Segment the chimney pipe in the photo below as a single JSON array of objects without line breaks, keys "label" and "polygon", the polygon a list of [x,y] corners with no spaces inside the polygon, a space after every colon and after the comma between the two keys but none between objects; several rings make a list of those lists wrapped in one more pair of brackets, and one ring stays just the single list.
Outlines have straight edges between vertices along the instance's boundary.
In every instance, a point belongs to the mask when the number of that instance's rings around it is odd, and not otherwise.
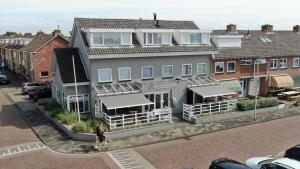
[{"label": "chimney pipe", "polygon": [[158,20],[157,19],[157,13],[153,13],[154,21]]},{"label": "chimney pipe", "polygon": [[273,25],[269,24],[264,24],[266,25],[262,25],[262,32],[267,32],[265,33],[272,32],[273,32]]},{"label": "chimney pipe", "polygon": [[296,33],[300,33],[300,26],[299,25],[295,25],[293,28],[293,31]]},{"label": "chimney pipe", "polygon": [[236,33],[237,31],[236,27],[237,29],[237,26],[233,24],[229,24],[228,26],[227,24],[227,31],[231,33]]}]

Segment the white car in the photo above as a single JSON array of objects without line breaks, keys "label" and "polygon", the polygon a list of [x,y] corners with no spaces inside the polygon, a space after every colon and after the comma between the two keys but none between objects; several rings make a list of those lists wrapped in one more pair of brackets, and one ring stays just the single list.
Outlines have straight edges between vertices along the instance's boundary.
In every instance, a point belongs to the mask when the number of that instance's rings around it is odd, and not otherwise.
[{"label": "white car", "polygon": [[300,162],[298,162],[298,161],[286,158],[275,159],[266,157],[254,157],[256,158],[251,158],[245,161],[245,164],[249,167],[253,169],[300,169]]}]

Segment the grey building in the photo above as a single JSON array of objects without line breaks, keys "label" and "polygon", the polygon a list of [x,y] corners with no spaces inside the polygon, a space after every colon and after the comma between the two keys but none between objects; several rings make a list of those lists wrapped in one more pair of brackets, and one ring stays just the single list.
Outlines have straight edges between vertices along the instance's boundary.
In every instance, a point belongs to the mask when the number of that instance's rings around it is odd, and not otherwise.
[{"label": "grey building", "polygon": [[[162,122],[170,122],[173,114],[181,114],[183,111],[183,104],[189,102],[195,105],[196,96],[198,89],[189,89],[189,87],[194,87],[205,86],[209,84],[215,85],[218,90],[209,88],[207,92],[204,87],[201,92],[205,91],[208,96],[215,91],[221,91],[226,94],[232,94],[232,92],[217,84],[214,80],[210,78],[211,72],[211,58],[217,51],[216,47],[210,43],[210,31],[201,31],[193,21],[180,21],[158,20],[154,16],[154,20],[132,19],[103,19],[75,18],[72,33],[71,44],[72,50],[77,51],[86,75],[86,82],[81,82],[79,94],[88,97],[86,104],[90,105],[88,111],[92,114],[105,120],[111,128],[131,126],[137,126],[141,123]],[[74,79],[68,84],[61,85],[60,73],[56,71],[57,80],[54,81],[53,86],[58,87],[55,90],[63,91],[63,94],[54,94],[53,97],[58,100],[67,100],[63,103],[70,104],[69,95],[75,95]],[[65,71],[73,73],[72,67]],[[65,105],[69,110],[73,106]],[[86,109],[79,107],[80,111]],[[79,105],[85,105],[84,101]],[[56,52],[55,55],[61,55]],[[64,67],[58,65],[59,68]]]}]

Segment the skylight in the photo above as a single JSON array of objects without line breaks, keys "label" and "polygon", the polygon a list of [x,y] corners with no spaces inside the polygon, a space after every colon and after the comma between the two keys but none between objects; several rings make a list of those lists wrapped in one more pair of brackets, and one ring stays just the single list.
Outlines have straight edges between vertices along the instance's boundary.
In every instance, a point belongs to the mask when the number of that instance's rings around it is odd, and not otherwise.
[{"label": "skylight", "polygon": [[270,38],[266,37],[260,37],[261,41],[263,41],[265,43],[272,43],[272,40]]}]

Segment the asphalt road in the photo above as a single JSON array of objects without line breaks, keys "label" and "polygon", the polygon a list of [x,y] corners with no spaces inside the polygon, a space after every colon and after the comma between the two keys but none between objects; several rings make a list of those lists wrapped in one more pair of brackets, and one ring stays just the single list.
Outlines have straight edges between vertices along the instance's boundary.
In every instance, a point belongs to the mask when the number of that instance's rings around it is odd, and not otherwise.
[{"label": "asphalt road", "polygon": [[242,162],[251,157],[273,155],[284,151],[290,147],[300,143],[300,116],[296,116],[287,118],[268,122],[254,125],[227,130],[193,137],[185,139],[176,140],[158,144],[135,148],[135,150],[158,169],[183,169],[185,165],[191,167],[194,169],[206,169],[209,167],[211,160],[221,157],[229,157],[238,160]]}]

